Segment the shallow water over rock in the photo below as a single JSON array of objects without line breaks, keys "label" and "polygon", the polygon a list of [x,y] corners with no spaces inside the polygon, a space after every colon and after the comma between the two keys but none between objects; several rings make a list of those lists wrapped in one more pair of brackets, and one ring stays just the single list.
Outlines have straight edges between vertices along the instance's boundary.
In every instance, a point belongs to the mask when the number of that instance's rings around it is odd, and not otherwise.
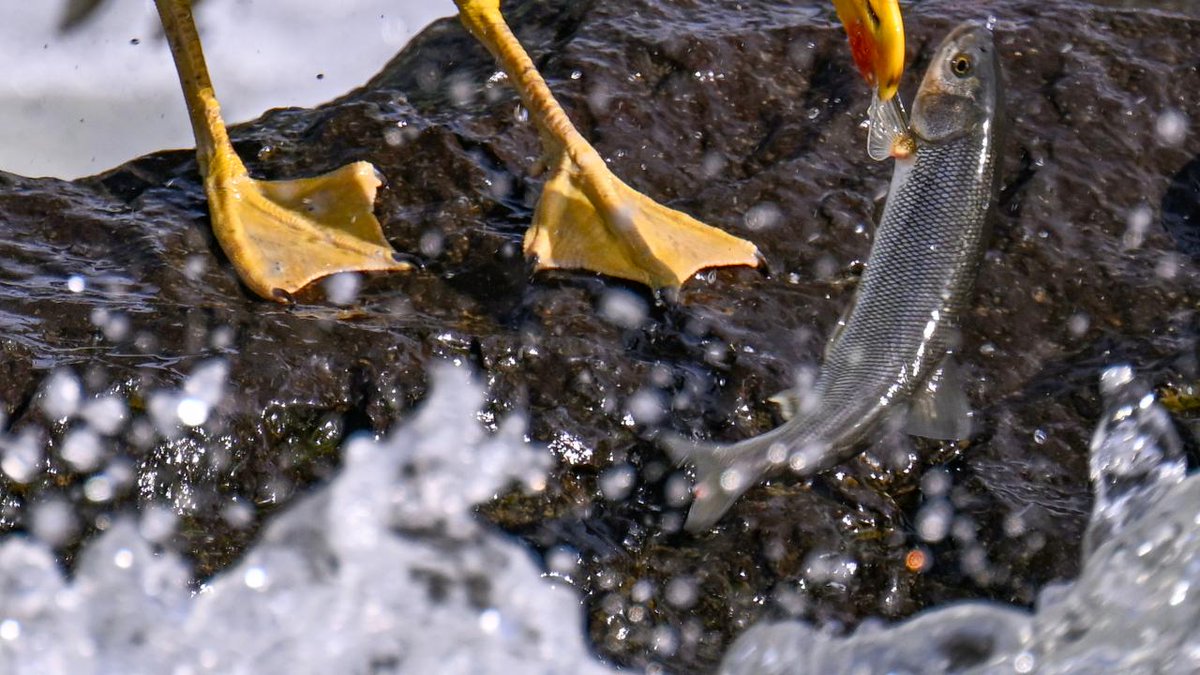
[{"label": "shallow water over rock", "polygon": [[[595,649],[616,663],[686,670],[714,667],[730,640],[760,617],[798,617],[836,629],[870,617],[899,618],[952,599],[991,598],[1027,605],[1046,582],[1074,577],[1089,509],[1087,444],[1101,410],[1095,378],[1111,362],[1127,362],[1175,401],[1186,444],[1195,451],[1200,248],[1197,244],[1200,143],[1200,19],[1173,9],[1141,10],[1070,2],[920,3],[907,8],[910,92],[940,36],[961,19],[996,16],[1010,112],[1000,213],[963,338],[969,397],[981,413],[981,434],[963,446],[887,437],[859,458],[813,481],[779,479],[749,492],[711,534],[682,534],[687,482],[646,436],[659,426],[721,439],[745,438],[777,423],[766,398],[789,385],[798,367],[819,365],[825,338],[848,300],[888,183],[890,167],[867,160],[861,120],[868,103],[831,10],[823,3],[768,2],[664,3],[506,2],[506,15],[570,114],[622,178],[649,195],[759,244],[771,268],[705,272],[670,299],[612,280],[571,272],[531,275],[519,246],[541,183],[527,174],[539,151],[536,133],[486,53],[452,20],[433,25],[363,88],[317,110],[277,110],[231,134],[255,176],[277,178],[320,173],[355,159],[371,160],[387,179],[376,208],[390,242],[423,265],[410,274],[365,279],[351,305],[327,303],[320,284],[289,308],[258,301],[242,288],[209,233],[203,193],[191,152],[164,152],[75,183],[0,175],[0,398],[8,423],[0,488],[0,528],[29,529],[40,504],[67,502],[71,516],[57,551],[70,561],[80,541],[136,506],[167,505],[180,520],[166,544],[184,554],[200,580],[234,561],[267,515],[333,473],[341,440],[356,430],[382,432],[426,395],[426,365],[442,357],[476,366],[490,388],[484,423],[527,410],[531,438],[548,444],[558,461],[542,494],[501,497],[483,510],[485,517],[542,549],[577,551],[581,564],[571,580],[587,600]],[[121,400],[128,418],[114,430],[97,430],[84,405],[100,394]]]}]

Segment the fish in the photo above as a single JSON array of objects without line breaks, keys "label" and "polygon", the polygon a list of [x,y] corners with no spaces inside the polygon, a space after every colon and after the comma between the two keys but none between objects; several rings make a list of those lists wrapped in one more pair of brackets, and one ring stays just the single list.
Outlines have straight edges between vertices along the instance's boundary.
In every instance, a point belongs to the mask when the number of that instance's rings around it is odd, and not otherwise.
[{"label": "fish", "polygon": [[666,433],[661,441],[672,460],[694,467],[693,501],[684,527],[691,532],[714,526],[740,495],[768,475],[790,469],[803,478],[825,471],[859,453],[859,445],[889,419],[904,420],[906,433],[937,439],[964,439],[971,435],[972,415],[955,359],[960,323],[971,302],[975,279],[987,244],[998,181],[998,157],[1002,111],[1001,71],[990,26],[971,22],[956,27],[939,46],[917,92],[908,127],[915,147],[908,157],[897,158],[887,200],[853,301],[827,345],[824,363],[808,387],[796,387],[777,396],[785,422],[769,432],[732,444],[705,443]]}]

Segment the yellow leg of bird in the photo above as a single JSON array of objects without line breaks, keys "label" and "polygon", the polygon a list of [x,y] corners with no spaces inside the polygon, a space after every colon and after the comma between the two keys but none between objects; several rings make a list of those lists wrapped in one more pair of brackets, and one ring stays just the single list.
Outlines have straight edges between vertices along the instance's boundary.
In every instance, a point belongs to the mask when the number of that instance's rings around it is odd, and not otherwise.
[{"label": "yellow leg of bird", "polygon": [[700,269],[717,266],[758,265],[761,259],[754,244],[704,224],[683,213],[664,207],[620,181],[608,168],[600,154],[578,133],[500,14],[499,0],[456,0],[464,26],[491,51],[517,89],[544,141],[550,172],[525,241],[525,254],[537,258],[537,269],[560,268],[586,269],[643,283],[654,288],[677,288]]},{"label": "yellow leg of bird", "polygon": [[252,180],[229,140],[207,70],[188,0],[155,0],[173,54],[196,139],[198,162],[205,184],[214,234],[245,285],[266,299],[281,300],[319,278],[342,271],[399,271],[411,267],[397,259],[372,211],[379,179],[371,163],[357,162],[317,177],[275,181]]}]

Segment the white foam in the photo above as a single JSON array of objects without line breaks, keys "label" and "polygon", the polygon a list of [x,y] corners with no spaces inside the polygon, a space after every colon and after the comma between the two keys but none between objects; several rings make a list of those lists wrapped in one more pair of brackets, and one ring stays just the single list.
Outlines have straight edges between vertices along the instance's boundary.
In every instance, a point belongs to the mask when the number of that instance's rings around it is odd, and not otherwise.
[{"label": "white foam", "polygon": [[[497,434],[489,436],[475,418],[484,396],[465,371],[445,366],[434,371],[432,393],[419,412],[380,442],[362,436],[346,443],[344,468],[331,483],[295,504],[268,525],[260,540],[239,563],[192,592],[188,568],[177,555],[155,549],[145,537],[162,538],[174,526],[156,515],[152,522],[119,521],[83,549],[74,578],[68,581],[45,543],[10,534],[0,547],[0,672],[21,675],[113,673],[430,673],[607,672],[588,652],[579,598],[564,583],[548,580],[525,547],[479,522],[473,507],[514,483],[540,489],[551,458],[548,450],[524,442],[524,421],[516,417],[501,421]],[[52,530],[70,525],[52,521]]]}]

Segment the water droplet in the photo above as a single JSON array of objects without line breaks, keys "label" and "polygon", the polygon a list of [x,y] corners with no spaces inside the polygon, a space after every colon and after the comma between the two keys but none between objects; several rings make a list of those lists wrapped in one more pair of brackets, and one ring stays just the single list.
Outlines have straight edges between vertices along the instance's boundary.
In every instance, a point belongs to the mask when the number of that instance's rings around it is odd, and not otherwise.
[{"label": "water droplet", "polygon": [[1090,318],[1086,313],[1080,312],[1071,316],[1068,321],[1068,329],[1072,336],[1077,337],[1081,337],[1086,333],[1090,326]]},{"label": "water droplet", "polygon": [[644,579],[636,582],[630,592],[630,598],[637,603],[644,603],[648,601],[653,597],[654,587],[653,582]]},{"label": "water droplet", "polygon": [[420,238],[418,244],[418,249],[422,255],[428,258],[435,258],[439,256],[444,252],[445,244],[445,236],[440,230],[432,229],[423,233]]},{"label": "water droplet", "polygon": [[1161,255],[1155,267],[1155,273],[1160,279],[1169,280],[1175,279],[1178,275],[1181,263],[1178,255],[1173,252],[1168,252]]},{"label": "water droplet", "polygon": [[353,304],[357,298],[362,282],[362,276],[359,272],[346,271],[329,276],[322,283],[326,298],[335,305],[344,306]]},{"label": "water droplet", "polygon": [[58,546],[67,542],[76,533],[76,523],[73,505],[61,499],[52,499],[37,504],[32,508],[31,528],[33,535],[50,546]]},{"label": "water droplet", "polygon": [[720,476],[719,482],[722,489],[727,492],[737,492],[741,490],[744,485],[745,478],[742,472],[736,468],[729,468],[722,472]]},{"label": "water droplet", "polygon": [[1153,213],[1149,206],[1141,204],[1131,210],[1127,218],[1127,228],[1122,237],[1122,245],[1124,249],[1129,250],[1139,248],[1144,242],[1145,236],[1153,218]]},{"label": "water droplet", "polygon": [[178,401],[176,408],[176,415],[181,423],[187,426],[194,427],[202,425],[207,421],[209,413],[209,407],[207,403],[197,398],[191,397],[185,397]]},{"label": "water droplet", "polygon": [[41,398],[39,404],[44,414],[51,420],[64,420],[74,415],[78,409],[83,395],[82,385],[78,377],[71,371],[67,369],[60,369],[53,372],[43,385]]},{"label": "water droplet", "polygon": [[1164,145],[1176,146],[1182,144],[1188,135],[1189,119],[1183,112],[1175,109],[1167,109],[1159,114],[1155,122],[1155,134]]},{"label": "water droplet", "polygon": [[178,516],[170,509],[161,505],[151,505],[143,511],[139,524],[139,531],[144,538],[153,543],[164,543],[174,534],[178,523]]},{"label": "water droplet", "polygon": [[252,505],[246,502],[238,500],[234,500],[225,505],[221,510],[221,515],[224,521],[232,527],[236,529],[243,529],[253,524],[255,511]]},{"label": "water droplet", "polygon": [[604,319],[617,326],[630,330],[640,328],[648,317],[648,307],[646,301],[640,296],[630,291],[614,289],[606,291],[600,299],[599,306],[599,313]]},{"label": "water droplet", "polygon": [[92,477],[87,480],[84,485],[84,495],[90,501],[97,503],[101,503],[106,502],[112,499],[114,495],[114,488],[111,481],[107,476],[101,474]]},{"label": "water droplet", "polygon": [[251,566],[245,570],[243,577],[244,582],[247,587],[253,590],[262,590],[266,588],[268,581],[268,577],[267,573],[262,567],[256,566]]},{"label": "water droplet", "polygon": [[71,429],[64,437],[59,450],[60,456],[75,470],[79,472],[90,472],[99,466],[103,453],[99,437],[88,427]]},{"label": "water droplet", "polygon": [[1101,374],[1101,393],[1107,395],[1113,394],[1116,390],[1132,381],[1133,377],[1133,372],[1131,367],[1127,365],[1119,365],[1108,368]]},{"label": "water droplet", "polygon": [[601,491],[605,498],[611,501],[620,501],[628,497],[636,481],[636,470],[632,465],[623,464],[605,469],[599,476],[599,484]]},{"label": "water droplet", "polygon": [[577,573],[579,566],[579,554],[573,549],[569,547],[560,545],[555,547],[546,553],[546,564],[549,571],[553,574],[565,577],[570,577]]},{"label": "water droplet", "polygon": [[668,478],[664,489],[666,502],[670,507],[680,508],[687,505],[691,500],[691,483],[684,473],[680,472],[676,472]]},{"label": "water droplet", "polygon": [[762,202],[748,209],[744,217],[744,224],[750,230],[756,232],[771,228],[779,224],[782,220],[783,214],[780,208],[776,204],[769,202]]},{"label": "water droplet", "polygon": [[0,434],[0,470],[11,479],[18,483],[28,483],[41,471],[43,459],[43,445],[41,437],[32,429],[25,429],[15,437]]},{"label": "water droplet", "polygon": [[184,273],[187,278],[192,281],[197,281],[203,276],[207,269],[208,263],[206,256],[196,254],[188,257],[185,262],[184,269]]},{"label": "water droplet", "polygon": [[665,590],[665,598],[670,605],[680,609],[687,609],[693,606],[697,600],[699,595],[698,585],[692,578],[684,576],[678,576],[671,579],[667,584]]},{"label": "water droplet", "polygon": [[1185,601],[1191,586],[1188,581],[1181,579],[1175,583],[1172,589],[1171,595],[1168,602],[1170,606],[1175,607],[1180,605]]},{"label": "water droplet", "polygon": [[935,499],[924,504],[918,512],[916,528],[918,535],[923,540],[930,543],[940,542],[948,535],[954,514],[953,509],[948,501],[944,499]]},{"label": "water droplet", "polygon": [[487,634],[494,634],[499,631],[502,621],[502,616],[498,610],[490,608],[481,613],[479,617],[479,625],[481,630]]},{"label": "water droplet", "polygon": [[654,389],[641,389],[628,399],[626,403],[628,411],[637,424],[649,426],[654,425],[661,421],[666,412],[665,405],[662,395]]},{"label": "water droplet", "polygon": [[949,472],[944,469],[936,468],[928,471],[922,476],[921,483],[921,491],[926,498],[932,498],[946,496],[949,492],[952,482]]}]

